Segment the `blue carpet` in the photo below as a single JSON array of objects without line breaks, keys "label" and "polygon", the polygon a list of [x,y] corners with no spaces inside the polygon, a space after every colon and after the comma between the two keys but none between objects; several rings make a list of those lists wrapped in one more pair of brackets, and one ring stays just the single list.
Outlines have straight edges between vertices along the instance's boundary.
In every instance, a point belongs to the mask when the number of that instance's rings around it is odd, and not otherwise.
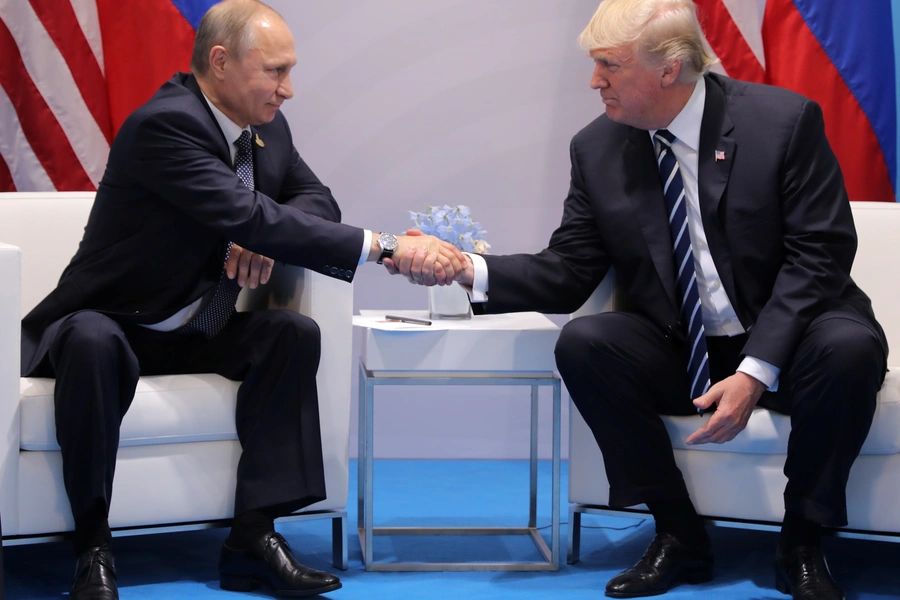
[{"label": "blue carpet", "polygon": [[[353,462],[348,506],[350,569],[340,574],[345,587],[326,596],[332,600],[561,599],[573,600],[602,598],[606,581],[639,558],[654,534],[652,524],[642,519],[583,516],[582,561],[575,565],[565,565],[566,527],[561,528],[562,569],[557,573],[475,572],[437,573],[368,573],[363,570],[356,531],[355,466]],[[528,463],[513,461],[377,461],[375,471],[375,525],[390,526],[523,526],[527,518]],[[227,529],[116,538],[115,547],[122,600],[151,599],[266,598],[265,594],[237,594],[218,590],[216,559]],[[715,528],[710,531],[717,557],[715,581],[701,586],[680,586],[664,597],[675,599],[787,599],[775,590],[772,563],[777,533]],[[375,556],[378,562],[493,560],[497,561],[532,561],[541,558],[527,537],[466,536],[376,537]],[[868,600],[900,598],[900,545],[862,540],[826,539],[825,544],[832,570],[851,598]],[[74,563],[68,544],[52,543],[5,548],[6,598],[36,600],[65,598]],[[287,523],[277,525],[305,564],[330,571],[330,520]],[[540,464],[539,524],[549,545],[550,463]],[[565,502],[566,470],[563,464],[562,519],[568,515]]]}]

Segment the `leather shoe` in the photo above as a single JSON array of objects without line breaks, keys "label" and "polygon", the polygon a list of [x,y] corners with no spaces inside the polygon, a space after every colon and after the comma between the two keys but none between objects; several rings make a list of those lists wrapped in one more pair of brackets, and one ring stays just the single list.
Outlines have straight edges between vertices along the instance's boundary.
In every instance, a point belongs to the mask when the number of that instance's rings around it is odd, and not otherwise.
[{"label": "leather shoe", "polygon": [[845,594],[832,578],[827,565],[821,546],[799,546],[786,551],[779,547],[776,553],[775,569],[776,573],[776,589],[782,593],[789,594],[796,600],[845,600]]},{"label": "leather shoe", "polygon": [[624,571],[609,581],[606,587],[606,596],[618,598],[628,598],[663,594],[680,582],[694,584],[708,582],[713,578],[713,560],[711,550],[708,542],[697,548],[687,546],[670,533],[658,533],[641,559],[632,567]]},{"label": "leather shoe", "polygon": [[275,532],[269,532],[251,544],[248,549],[242,550],[230,548],[227,543],[223,545],[219,561],[220,585],[222,590],[247,592],[263,586],[270,588],[278,595],[291,596],[315,595],[339,589],[342,585],[338,577],[331,574],[302,566],[295,559],[288,543],[281,535]]},{"label": "leather shoe", "polygon": [[108,545],[91,547],[80,555],[76,564],[75,578],[70,590],[70,600],[118,600],[118,596],[114,559]]}]

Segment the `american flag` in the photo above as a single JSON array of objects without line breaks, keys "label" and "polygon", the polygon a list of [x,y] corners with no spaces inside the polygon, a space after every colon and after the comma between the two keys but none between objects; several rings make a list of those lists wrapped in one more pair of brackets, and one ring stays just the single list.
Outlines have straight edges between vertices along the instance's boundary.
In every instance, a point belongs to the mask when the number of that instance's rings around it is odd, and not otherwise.
[{"label": "american flag", "polygon": [[0,181],[0,191],[95,190],[105,168],[111,140],[124,118],[177,71],[188,69],[196,25],[214,0],[0,0]]}]

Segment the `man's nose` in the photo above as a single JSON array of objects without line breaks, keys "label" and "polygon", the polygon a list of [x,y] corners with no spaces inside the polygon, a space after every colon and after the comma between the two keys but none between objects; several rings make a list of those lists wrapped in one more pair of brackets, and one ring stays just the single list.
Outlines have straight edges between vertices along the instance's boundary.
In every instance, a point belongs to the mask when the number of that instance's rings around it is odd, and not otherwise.
[{"label": "man's nose", "polygon": [[286,99],[290,99],[294,95],[291,82],[290,75],[286,75],[278,89],[278,94]]},{"label": "man's nose", "polygon": [[590,83],[591,89],[603,89],[608,87],[608,81],[604,75],[601,71],[599,65],[594,71]]}]

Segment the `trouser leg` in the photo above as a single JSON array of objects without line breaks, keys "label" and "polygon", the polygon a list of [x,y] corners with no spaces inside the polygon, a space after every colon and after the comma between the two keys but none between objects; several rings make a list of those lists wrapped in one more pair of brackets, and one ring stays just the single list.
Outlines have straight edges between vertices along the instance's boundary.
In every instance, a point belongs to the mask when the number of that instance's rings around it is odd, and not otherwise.
[{"label": "trouser leg", "polygon": [[264,509],[269,515],[284,515],[326,498],[316,379],[320,352],[320,330],[312,319],[289,310],[266,310],[235,314],[224,329],[214,338],[207,340],[198,335],[188,338],[166,334],[139,332],[140,340],[132,341],[145,373],[213,372],[240,382],[235,419],[242,452],[238,468],[235,501],[235,513]]},{"label": "trouser leg", "polygon": [[813,321],[800,343],[791,366],[782,374],[779,391],[773,398],[761,401],[762,405],[776,403],[774,408],[790,414],[792,427],[784,471],[788,481],[784,494],[786,510],[800,514],[809,520],[827,526],[847,525],[846,488],[850,470],[868,434],[875,408],[877,393],[883,381],[886,367],[886,356],[879,340],[869,325],[852,313],[832,312],[822,315]]},{"label": "trouser leg", "polygon": [[643,503],[656,503],[687,498],[688,494],[680,471],[676,466],[670,439],[659,414],[696,414],[689,397],[684,348],[671,343],[646,319],[630,313],[602,313],[576,319],[564,326],[556,347],[557,365],[574,403],[590,428],[602,452],[610,487],[609,505],[613,507],[623,507]]},{"label": "trouser leg", "polygon": [[95,312],[80,312],[67,317],[61,325],[58,334],[50,346],[49,359],[56,380],[54,397],[57,438],[62,454],[64,484],[75,519],[100,506],[105,513],[110,505],[121,421],[132,401],[139,376],[138,362],[120,326],[110,318]]}]

